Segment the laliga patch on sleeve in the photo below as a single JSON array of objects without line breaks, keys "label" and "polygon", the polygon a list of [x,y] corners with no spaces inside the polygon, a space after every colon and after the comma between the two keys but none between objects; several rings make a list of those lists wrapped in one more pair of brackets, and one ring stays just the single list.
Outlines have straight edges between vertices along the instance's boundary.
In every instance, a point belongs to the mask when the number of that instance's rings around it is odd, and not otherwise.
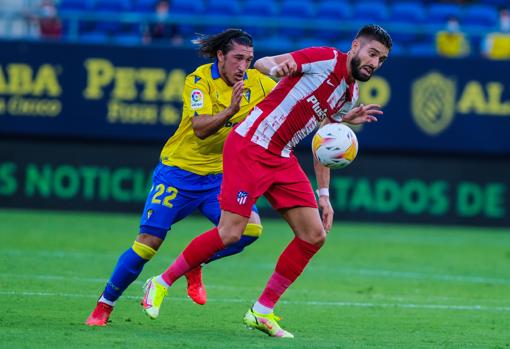
[{"label": "laliga patch on sleeve", "polygon": [[198,89],[195,89],[191,91],[191,101],[190,105],[193,110],[199,109],[203,107],[204,105],[204,95],[202,91]]}]

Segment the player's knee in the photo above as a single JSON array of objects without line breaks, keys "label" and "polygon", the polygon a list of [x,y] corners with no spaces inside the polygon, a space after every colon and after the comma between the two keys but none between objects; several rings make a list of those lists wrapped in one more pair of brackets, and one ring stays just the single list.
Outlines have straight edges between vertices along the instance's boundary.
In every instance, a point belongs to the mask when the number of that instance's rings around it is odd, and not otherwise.
[{"label": "player's knee", "polygon": [[237,234],[230,234],[226,233],[228,234],[222,235],[222,240],[225,246],[229,246],[233,244],[235,244],[240,241],[241,236]]},{"label": "player's knee", "polygon": [[142,243],[138,241],[135,241],[132,246],[132,250],[140,257],[145,260],[150,260],[156,253],[156,249],[146,244]]},{"label": "player's knee", "polygon": [[243,230],[236,227],[234,227],[229,229],[223,228],[217,228],[219,229],[219,233],[223,243],[225,246],[229,246],[236,243],[240,240],[242,233]]},{"label": "player's knee", "polygon": [[244,236],[252,237],[256,239],[261,236],[261,235],[263,231],[263,226],[260,224],[252,223],[248,223],[242,234]]},{"label": "player's knee", "polygon": [[136,241],[153,249],[157,251],[161,245],[163,241],[163,239],[157,236],[150,234],[144,233],[140,233],[137,238]]},{"label": "player's knee", "polygon": [[304,240],[317,247],[321,247],[325,243],[326,239],[326,233],[323,227],[317,227],[309,232]]}]

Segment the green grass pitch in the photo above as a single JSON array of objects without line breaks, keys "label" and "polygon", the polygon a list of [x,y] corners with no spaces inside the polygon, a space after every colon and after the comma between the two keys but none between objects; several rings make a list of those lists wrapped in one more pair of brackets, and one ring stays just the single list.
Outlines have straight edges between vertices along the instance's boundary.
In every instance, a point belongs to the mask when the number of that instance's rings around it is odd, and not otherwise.
[{"label": "green grass pitch", "polygon": [[107,328],[89,328],[83,324],[121,253],[130,245],[137,232],[138,215],[44,212],[1,210],[0,215],[0,348],[357,348],[510,348],[510,231],[502,229],[337,223],[329,235],[327,244],[312,261],[301,277],[283,297],[275,311],[283,317],[282,326],[295,334],[294,340],[273,339],[257,331],[247,330],[242,323],[243,314],[260,293],[272,271],[278,255],[293,236],[283,220],[264,220],[265,231],[261,239],[243,253],[208,265],[203,272],[210,301],[204,306],[197,306],[185,297],[185,281],[179,280],[171,290],[157,321],[144,317],[139,304],[142,283],[145,279],[164,270],[192,237],[211,226],[205,219],[192,217],[174,226],[161,250],[146,267],[139,280],[132,285],[118,303]]}]

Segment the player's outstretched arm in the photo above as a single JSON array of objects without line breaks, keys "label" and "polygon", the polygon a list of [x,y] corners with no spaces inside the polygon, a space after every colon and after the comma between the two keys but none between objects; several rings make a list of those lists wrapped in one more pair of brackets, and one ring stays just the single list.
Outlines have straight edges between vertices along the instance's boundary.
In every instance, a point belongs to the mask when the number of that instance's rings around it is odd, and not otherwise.
[{"label": "player's outstretched arm", "polygon": [[[322,220],[323,225],[326,232],[330,232],[333,223],[334,211],[330,202],[329,195],[330,173],[330,169],[320,164],[316,157],[313,155],[314,163],[314,169],[316,177],[318,188],[317,193],[319,198],[318,201],[318,205],[321,212]],[[322,122],[321,127],[328,123],[327,118]]]},{"label": "player's outstretched arm", "polygon": [[297,64],[294,59],[290,53],[274,56],[267,56],[260,59],[255,62],[254,68],[258,70],[263,74],[268,75],[279,78],[287,76],[292,74],[297,71]]}]

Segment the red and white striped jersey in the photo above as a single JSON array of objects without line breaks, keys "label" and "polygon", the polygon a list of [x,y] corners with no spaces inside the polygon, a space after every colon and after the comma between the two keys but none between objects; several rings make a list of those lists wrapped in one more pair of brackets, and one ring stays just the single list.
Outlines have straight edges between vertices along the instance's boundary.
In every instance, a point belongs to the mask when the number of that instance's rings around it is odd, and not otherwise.
[{"label": "red and white striped jersey", "polygon": [[268,96],[255,107],[244,121],[236,128],[235,132],[277,155],[289,158],[295,146],[304,138],[314,130],[326,116],[334,122],[341,122],[341,117],[355,106],[358,98],[358,86],[355,81],[349,82],[347,70],[347,55],[332,47],[313,47],[290,53],[297,64],[297,74],[283,78]]}]

